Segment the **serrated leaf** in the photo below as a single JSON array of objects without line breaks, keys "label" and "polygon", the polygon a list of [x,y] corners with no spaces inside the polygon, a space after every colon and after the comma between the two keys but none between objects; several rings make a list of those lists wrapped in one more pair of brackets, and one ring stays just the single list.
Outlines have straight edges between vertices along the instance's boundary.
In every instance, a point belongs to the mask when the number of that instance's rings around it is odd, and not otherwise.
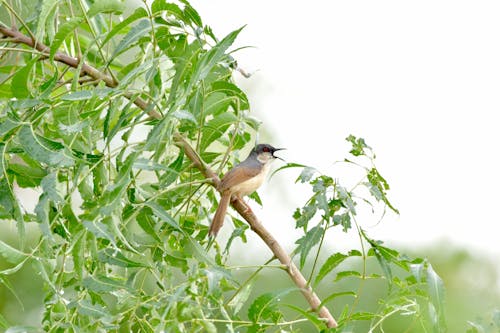
[{"label": "serrated leaf", "polygon": [[295,288],[292,288],[281,291],[277,291],[273,292],[265,293],[257,297],[250,306],[248,310],[248,318],[253,322],[269,320],[276,322],[282,317],[282,313],[278,309],[278,305],[280,298],[284,296],[294,290],[296,290]]},{"label": "serrated leaf", "polygon": [[43,178],[41,182],[41,186],[44,192],[48,197],[51,200],[56,203],[64,202],[63,201],[63,199],[61,195],[58,190],[57,172],[53,172],[48,174]]},{"label": "serrated leaf", "polygon": [[320,319],[317,314],[318,313],[310,311],[310,309],[305,310],[297,306],[290,304],[285,304],[287,307],[297,312],[314,324],[319,333],[323,327],[324,328],[325,323],[324,320]]},{"label": "serrated leaf", "polygon": [[350,142],[352,146],[350,153],[354,156],[359,156],[366,155],[366,153],[365,149],[371,149],[366,143],[364,139],[362,138],[358,138],[353,135],[349,135],[346,139],[346,141]]},{"label": "serrated leaf", "polygon": [[50,240],[54,240],[54,238],[51,231],[50,224],[49,216],[50,204],[48,196],[46,194],[42,194],[39,199],[34,211],[37,217],[37,221],[39,224],[40,229],[45,237]]},{"label": "serrated leaf", "polygon": [[93,96],[93,92],[90,90],[79,90],[81,91],[71,92],[70,92],[62,96],[61,97],[62,100],[74,101],[87,100],[92,98]]},{"label": "serrated leaf", "polygon": [[199,62],[196,63],[187,91],[191,91],[192,87],[200,80],[206,79],[206,77],[217,63],[222,59],[225,54],[226,50],[231,46],[236,38],[243,28],[243,27],[230,33],[222,40],[218,44],[213,47],[201,57]]},{"label": "serrated leaf", "polygon": [[13,96],[19,99],[25,99],[32,96],[31,92],[31,88],[29,86],[29,80],[31,71],[36,59],[29,62],[16,72],[12,78],[11,85],[11,89]]},{"label": "serrated leaf", "polygon": [[105,292],[110,292],[123,289],[129,289],[125,284],[126,281],[117,279],[113,279],[106,276],[99,275],[97,276],[91,276],[87,277],[82,280],[82,285],[86,288],[90,290],[98,293]]},{"label": "serrated leaf", "polygon": [[355,298],[357,297],[357,294],[353,291],[346,291],[342,292],[334,293],[330,295],[323,299],[321,305],[319,306],[322,306],[326,304],[330,301],[338,297],[347,296],[351,296]]},{"label": "serrated leaf", "polygon": [[117,249],[108,248],[103,250],[99,251],[98,256],[99,261],[113,265],[121,267],[147,267],[147,265],[143,263],[131,260],[126,257]]},{"label": "serrated leaf", "polygon": [[21,128],[18,135],[20,143],[23,148],[30,157],[37,161],[51,166],[64,167],[68,167],[74,165],[74,161],[70,153],[65,150],[63,145],[57,142],[45,138],[35,134],[32,130],[31,127],[26,125]]},{"label": "serrated leaf", "polygon": [[133,13],[124,20],[113,27],[113,28],[106,36],[106,37],[103,42],[102,45],[104,45],[112,38],[123,29],[131,25],[131,23],[139,19],[148,16],[147,11],[143,8],[141,7],[136,9]]},{"label": "serrated leaf", "polygon": [[2,118],[0,122],[0,138],[2,138],[12,130],[21,126],[23,124],[19,122],[15,120],[14,120],[9,117],[10,118]]},{"label": "serrated leaf", "polygon": [[315,280],[315,283],[318,284],[323,278],[348,257],[347,255],[340,253],[335,253],[329,257],[321,267]]},{"label": "serrated leaf", "polygon": [[119,43],[115,49],[110,59],[114,59],[125,50],[130,48],[138,39],[146,35],[152,29],[150,20],[144,19],[137,23],[137,25],[132,28],[124,37]]},{"label": "serrated leaf", "polygon": [[378,317],[378,315],[373,313],[367,312],[357,312],[353,314],[350,317],[351,320],[371,320],[376,317]]},{"label": "serrated leaf", "polygon": [[308,255],[311,249],[317,244],[318,244],[323,234],[324,230],[321,226],[317,225],[309,230],[302,238],[295,242],[300,245],[296,248],[300,254],[300,267],[303,268]]},{"label": "serrated leaf", "polygon": [[28,255],[12,247],[1,240],[0,241],[0,255],[8,262],[16,265],[28,258]]},{"label": "serrated leaf", "polygon": [[158,14],[159,12],[166,11],[169,13],[167,14],[172,14],[179,18],[183,18],[184,15],[182,11],[179,6],[173,3],[167,3],[166,0],[154,0],[151,6],[151,10],[154,15]]},{"label": "serrated leaf", "polygon": [[176,220],[171,217],[161,206],[154,202],[147,202],[146,205],[147,206],[151,208],[155,216],[157,216],[162,221],[166,223],[175,229],[175,230],[182,231],[182,230],[179,226]]},{"label": "serrated leaf", "polygon": [[297,179],[296,182],[300,180],[301,183],[304,183],[309,181],[313,178],[312,177],[316,171],[316,169],[311,167],[304,167],[301,173]]},{"label": "serrated leaf", "polygon": [[[211,88],[210,96],[215,93],[222,93],[223,96],[232,103],[235,104],[237,103],[239,105],[235,105],[235,109],[240,110],[245,110],[249,109],[249,104],[248,99],[245,93],[238,87],[234,84],[230,82],[224,81],[217,81],[212,83]],[[211,114],[210,108],[213,107],[207,103],[205,110],[206,114]]]},{"label": "serrated leaf", "polygon": [[117,14],[121,14],[125,8],[125,6],[123,2],[118,0],[100,0],[95,2],[90,6],[90,7],[87,13],[88,17],[92,17],[100,13],[108,14],[110,13]]},{"label": "serrated leaf", "polygon": [[64,42],[67,37],[80,25],[84,18],[81,17],[74,17],[60,25],[57,32],[54,37],[54,39],[50,47],[50,60],[53,60],[55,55],[60,47]]},{"label": "serrated leaf", "polygon": [[153,171],[174,171],[170,169],[169,168],[169,167],[162,164],[156,162],[150,159],[143,158],[139,158],[134,161],[134,162],[132,166],[134,169],[146,170]]},{"label": "serrated leaf", "polygon": [[109,240],[111,243],[116,245],[116,241],[114,236],[110,231],[108,226],[98,221],[91,221],[85,220],[87,221],[83,221],[83,226],[95,236],[95,237]]},{"label": "serrated leaf", "polygon": [[85,316],[89,316],[98,318],[111,315],[105,308],[98,304],[93,305],[90,301],[86,300],[82,300],[78,302],[78,313]]},{"label": "serrated leaf", "polygon": [[191,122],[195,124],[197,123],[196,119],[191,113],[186,110],[179,110],[181,109],[174,111],[171,115],[176,118],[180,120],[186,120]]},{"label": "serrated leaf", "polygon": [[41,181],[47,174],[45,170],[40,168],[16,163],[9,164],[9,173],[13,173],[16,177],[16,182],[19,186],[24,188],[27,187],[35,187],[40,185]]},{"label": "serrated leaf", "polygon": [[159,242],[161,240],[160,239],[155,229],[155,221],[152,219],[151,214],[152,214],[151,209],[150,209],[146,207],[146,208],[141,209],[136,219],[138,224],[142,229],[144,231],[149,235]]},{"label": "serrated leaf", "polygon": [[43,0],[41,8],[40,13],[37,15],[38,19],[36,30],[36,39],[39,40],[43,40],[43,34],[46,30],[46,23],[49,18],[56,7],[59,1],[60,0]]},{"label": "serrated leaf", "polygon": [[243,306],[247,301],[251,294],[252,289],[253,285],[249,283],[248,283],[240,290],[236,296],[232,298],[228,305],[233,309],[233,313],[236,314],[240,311]]},{"label": "serrated leaf", "polygon": [[21,244],[24,245],[25,237],[25,228],[23,216],[18,202],[14,194],[12,186],[7,179],[6,174],[4,157],[6,154],[6,150],[7,146],[0,142],[0,204],[10,216],[16,220],[16,224],[18,231]]},{"label": "serrated leaf", "polygon": [[187,18],[197,26],[202,28],[203,24],[201,18],[197,11],[192,7],[188,1],[184,0],[180,0],[184,5],[185,6],[184,10],[184,14],[186,18]]},{"label": "serrated leaf", "polygon": [[205,125],[202,131],[202,135],[200,147],[200,150],[204,151],[211,143],[222,136],[231,124],[237,122],[237,117],[232,113],[223,113],[208,121]]},{"label": "serrated leaf", "polygon": [[356,271],[340,271],[342,272],[338,272],[334,281],[336,281],[335,282],[348,277],[355,277],[360,278],[362,274]]}]

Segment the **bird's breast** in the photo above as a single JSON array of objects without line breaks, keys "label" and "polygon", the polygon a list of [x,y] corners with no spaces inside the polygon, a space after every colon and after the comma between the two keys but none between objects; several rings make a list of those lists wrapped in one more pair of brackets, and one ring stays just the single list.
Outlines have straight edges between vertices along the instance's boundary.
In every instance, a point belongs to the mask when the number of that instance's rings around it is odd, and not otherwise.
[{"label": "bird's breast", "polygon": [[232,188],[233,193],[241,196],[245,196],[250,194],[257,190],[261,186],[265,179],[269,171],[270,166],[267,162],[263,167],[261,172],[257,175],[237,185]]}]

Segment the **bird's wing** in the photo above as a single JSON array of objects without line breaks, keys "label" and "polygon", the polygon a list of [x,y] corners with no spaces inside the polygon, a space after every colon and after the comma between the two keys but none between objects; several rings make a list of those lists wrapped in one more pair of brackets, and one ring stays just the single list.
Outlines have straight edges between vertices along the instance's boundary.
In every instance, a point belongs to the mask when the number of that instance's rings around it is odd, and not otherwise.
[{"label": "bird's wing", "polygon": [[261,168],[259,167],[249,167],[243,162],[225,174],[221,181],[221,190],[223,191],[254,177],[258,175]]}]

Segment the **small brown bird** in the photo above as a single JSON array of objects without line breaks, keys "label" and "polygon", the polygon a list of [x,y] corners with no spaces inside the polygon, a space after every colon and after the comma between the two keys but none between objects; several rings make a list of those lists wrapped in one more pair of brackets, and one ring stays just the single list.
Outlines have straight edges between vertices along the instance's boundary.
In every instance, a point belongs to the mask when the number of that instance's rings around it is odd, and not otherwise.
[{"label": "small brown bird", "polygon": [[275,148],[268,144],[258,144],[251,152],[245,160],[226,173],[222,179],[220,188],[221,194],[221,198],[220,202],[209,229],[209,236],[215,237],[218,233],[223,224],[227,209],[233,195],[239,198],[241,198],[252,193],[260,187],[269,171],[271,162],[280,157],[274,156],[275,152],[285,148]]}]

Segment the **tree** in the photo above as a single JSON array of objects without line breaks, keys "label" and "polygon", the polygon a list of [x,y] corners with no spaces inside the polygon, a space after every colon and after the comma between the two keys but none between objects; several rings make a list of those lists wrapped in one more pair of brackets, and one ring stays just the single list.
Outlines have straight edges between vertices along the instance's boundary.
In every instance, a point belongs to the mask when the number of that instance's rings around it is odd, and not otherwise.
[{"label": "tree", "polygon": [[[44,284],[43,331],[164,331],[185,332],[226,330],[233,331],[246,326],[249,332],[294,330],[304,322],[320,331],[340,332],[362,321],[368,322],[371,331],[380,330],[386,319],[399,314],[411,317],[409,326],[444,331],[442,281],[426,260],[408,258],[368,236],[356,219],[359,205],[381,206],[398,213],[386,196],[389,185],[374,165],[374,155],[363,139],[350,136],[351,156],[343,162],[364,172],[362,180],[350,190],[331,177],[301,164],[291,163],[282,168],[301,168],[297,181],[312,185],[312,198],[295,212],[296,227],[304,231],[293,254],[299,267],[240,199],[231,203],[245,222],[233,215],[234,231],[225,246],[217,244],[208,252],[202,247],[207,244],[207,225],[216,205],[220,171],[232,165],[239,157],[234,153],[252,143],[260,123],[249,115],[250,105],[245,93],[233,83],[232,72],[240,69],[229,51],[241,28],[219,40],[186,0],[176,3],[158,0],[129,12],[120,1],[47,0],[21,5],[13,1],[1,0],[0,35],[1,39],[0,122],[0,217],[16,223],[19,244],[12,245],[0,240],[0,254],[10,265],[0,271],[1,283],[9,288],[9,276],[31,264]],[[233,241],[246,241],[249,226],[271,250],[273,257],[243,281],[236,279],[232,268],[226,265]],[[253,277],[276,258],[295,286],[252,296]],[[330,253],[320,265],[326,234],[339,228],[360,238],[360,248],[346,253]],[[371,280],[386,280],[388,293],[376,311],[363,311],[359,305],[363,286]],[[26,210],[16,188],[35,188],[40,194],[34,211]],[[348,278],[360,281],[357,290],[334,291],[326,277],[335,272],[335,285]],[[27,224],[37,224],[41,234],[34,244],[26,242]],[[283,303],[281,299],[290,293],[301,293],[309,305]],[[331,287],[321,300],[313,290],[321,284]],[[358,270],[341,270],[342,262],[360,263]],[[379,275],[368,270],[371,261],[379,263]],[[0,316],[0,325],[6,328],[12,325]],[[284,310],[293,309],[295,317]],[[344,305],[329,309],[330,304]],[[306,279],[301,271],[309,271]]]}]

